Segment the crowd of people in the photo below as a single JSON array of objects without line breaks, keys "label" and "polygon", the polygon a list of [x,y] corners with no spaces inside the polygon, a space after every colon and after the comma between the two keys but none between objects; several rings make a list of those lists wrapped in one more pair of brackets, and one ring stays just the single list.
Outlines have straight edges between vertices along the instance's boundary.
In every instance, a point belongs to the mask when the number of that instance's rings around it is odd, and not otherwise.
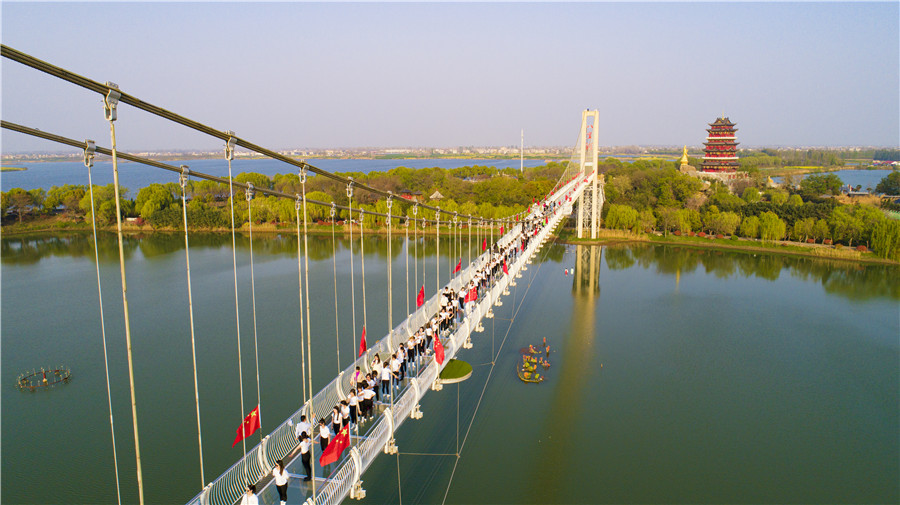
[{"label": "crowd of people", "polygon": [[[554,203],[539,206],[533,218],[523,222],[518,234],[502,247],[499,242],[492,244],[480,267],[475,270],[470,280],[455,291],[448,285],[440,292],[440,308],[404,342],[400,343],[392,354],[384,359],[376,352],[370,364],[370,372],[364,373],[358,365],[350,378],[350,386],[345,399],[333,407],[331,414],[319,420],[317,434],[323,452],[333,437],[346,427],[354,429],[375,418],[376,406],[390,403],[397,392],[401,391],[405,379],[418,372],[427,359],[434,354],[435,337],[443,338],[455,331],[475,305],[508,271],[508,265],[516,261],[547,221],[546,215],[557,208]],[[310,461],[310,448],[314,438],[313,427],[304,414],[295,426],[295,431],[302,462],[308,476],[303,479],[308,481],[312,472]]]}]

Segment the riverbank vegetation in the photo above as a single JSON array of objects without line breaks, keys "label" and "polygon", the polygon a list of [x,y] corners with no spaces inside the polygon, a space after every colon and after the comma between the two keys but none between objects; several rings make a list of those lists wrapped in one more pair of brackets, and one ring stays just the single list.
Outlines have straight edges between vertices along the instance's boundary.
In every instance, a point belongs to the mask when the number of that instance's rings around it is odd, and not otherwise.
[{"label": "riverbank vegetation", "polygon": [[[843,204],[833,197],[839,193],[841,182],[833,173],[805,177],[797,187],[769,187],[764,176],[755,175],[733,184],[709,183],[677,171],[675,162],[656,159],[626,163],[610,157],[600,163],[606,178],[606,202],[602,210],[603,224],[606,229],[681,237],[730,237],[742,246],[741,238],[771,244],[788,240],[804,245],[808,254],[846,256],[847,248],[857,255],[870,251],[879,257],[900,262],[900,222],[873,205]],[[565,168],[565,163],[554,162],[520,171],[475,165],[453,169],[432,168],[416,169],[401,167],[385,172],[341,174],[373,187],[418,199],[445,211],[499,219],[519,213],[552,190]],[[1,194],[5,233],[90,228],[91,201],[86,186],[66,185],[28,191],[16,188]],[[182,225],[181,186],[172,184],[155,184],[139,189],[133,200],[122,190],[120,205],[133,230],[178,230]],[[191,181],[186,185],[188,220],[192,229],[216,231],[230,230],[230,202],[228,185],[204,180]],[[243,190],[235,190],[234,207],[237,226],[245,226],[252,214],[254,225],[269,230],[291,229],[297,223],[294,200],[257,195],[248,206]],[[234,180],[289,194],[299,194],[303,189],[296,174],[279,174],[271,178],[259,173],[240,173]],[[344,185],[323,177],[308,178],[307,199],[347,206],[349,202]],[[100,226],[115,224],[114,189],[110,186],[94,187],[94,207]],[[386,202],[361,191],[355,192],[352,207],[386,214]],[[331,222],[331,207],[309,204],[306,212],[311,223]],[[362,223],[370,229],[385,225],[383,218],[366,214]],[[900,176],[894,171],[878,187],[900,184]],[[412,216],[412,206],[394,206],[393,213]],[[332,219],[341,222],[348,218],[347,211],[340,211]],[[418,217],[433,218],[433,212],[422,208]]]}]

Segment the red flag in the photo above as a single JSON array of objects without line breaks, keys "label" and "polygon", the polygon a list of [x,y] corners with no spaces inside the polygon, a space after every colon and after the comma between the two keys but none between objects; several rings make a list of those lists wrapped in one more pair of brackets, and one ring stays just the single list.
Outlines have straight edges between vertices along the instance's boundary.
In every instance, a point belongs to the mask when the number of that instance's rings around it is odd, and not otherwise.
[{"label": "red flag", "polygon": [[366,330],[365,325],[362,330],[362,334],[360,343],[359,352],[358,356],[363,356],[365,353],[367,349],[366,336]]},{"label": "red flag", "polygon": [[416,299],[417,307],[418,308],[422,306],[424,302],[424,284],[420,289]]},{"label": "red flag", "polygon": [[252,434],[260,428],[259,413],[259,404],[246,417],[240,427],[236,431],[237,434],[232,446],[233,447],[239,442]]},{"label": "red flag", "polygon": [[500,231],[501,237],[504,233],[504,226],[501,225]]},{"label": "red flag", "polygon": [[444,349],[439,336],[435,335],[434,348],[435,354],[435,358],[438,364],[442,364],[444,360]]},{"label": "red flag", "polygon": [[486,237],[483,241],[482,248],[483,252],[485,251],[487,246],[486,239]]},{"label": "red flag", "polygon": [[523,240],[520,244],[521,246],[521,252],[524,252],[525,245]]},{"label": "red flag", "polygon": [[350,444],[349,429],[349,425],[343,427],[338,434],[327,446],[320,457],[319,460],[320,465],[323,466],[333,463],[339,460],[343,452]]},{"label": "red flag", "polygon": [[533,205],[535,202],[535,197],[533,197]]},{"label": "red flag", "polygon": [[476,301],[478,298],[478,293],[477,288],[473,287],[469,292],[467,296],[468,300],[471,301]]},{"label": "red flag", "polygon": [[454,274],[460,272],[461,268],[461,258],[458,262],[457,266],[455,267]]},{"label": "red flag", "polygon": [[504,274],[508,275],[508,270],[507,265],[505,259],[502,266]]}]

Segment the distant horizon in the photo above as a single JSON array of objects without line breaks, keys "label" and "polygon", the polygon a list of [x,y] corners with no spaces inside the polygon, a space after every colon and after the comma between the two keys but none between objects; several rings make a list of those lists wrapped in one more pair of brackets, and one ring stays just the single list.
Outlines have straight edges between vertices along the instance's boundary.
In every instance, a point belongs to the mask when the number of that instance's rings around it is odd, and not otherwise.
[{"label": "distant horizon", "polygon": [[[765,3],[334,3],[2,2],[2,38],[5,45],[98,82],[115,81],[124,93],[220,130],[233,130],[242,138],[279,150],[298,145],[317,146],[519,146],[522,128],[527,146],[574,146],[582,109],[600,110],[599,142],[611,146],[698,146],[705,140],[707,124],[723,114],[737,123],[740,147],[900,147],[900,2],[889,2]],[[2,119],[72,138],[109,139],[99,95],[2,58]],[[217,149],[221,141],[123,105],[117,123],[118,147],[126,152]],[[43,140],[2,130],[2,151],[21,153],[54,150]]]}]

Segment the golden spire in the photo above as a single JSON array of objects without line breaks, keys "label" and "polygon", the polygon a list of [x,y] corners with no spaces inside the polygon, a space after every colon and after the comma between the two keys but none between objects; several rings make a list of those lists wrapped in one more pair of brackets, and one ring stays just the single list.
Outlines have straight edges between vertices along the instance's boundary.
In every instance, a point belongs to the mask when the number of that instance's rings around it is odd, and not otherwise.
[{"label": "golden spire", "polygon": [[686,144],[683,149],[683,155],[680,161],[681,165],[686,165],[689,163],[688,158],[687,149]]}]

